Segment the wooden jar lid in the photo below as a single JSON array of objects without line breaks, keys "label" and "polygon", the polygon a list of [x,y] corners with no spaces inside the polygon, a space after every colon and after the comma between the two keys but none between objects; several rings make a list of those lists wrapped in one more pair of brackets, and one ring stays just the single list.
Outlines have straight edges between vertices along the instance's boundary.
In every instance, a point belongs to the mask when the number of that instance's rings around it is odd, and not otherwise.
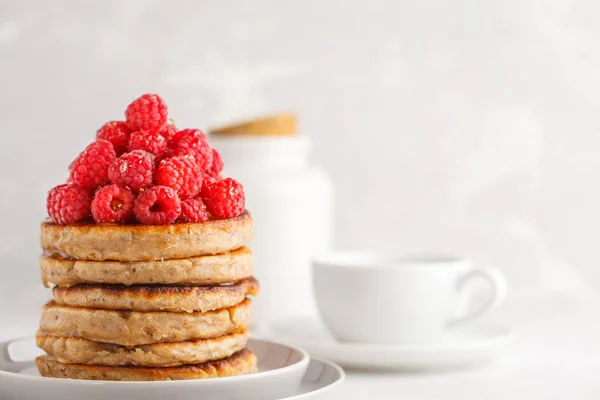
[{"label": "wooden jar lid", "polygon": [[282,113],[248,121],[244,121],[239,123],[209,130],[210,135],[223,137],[226,135],[263,136],[292,136],[297,134],[297,122],[296,115],[291,113]]}]

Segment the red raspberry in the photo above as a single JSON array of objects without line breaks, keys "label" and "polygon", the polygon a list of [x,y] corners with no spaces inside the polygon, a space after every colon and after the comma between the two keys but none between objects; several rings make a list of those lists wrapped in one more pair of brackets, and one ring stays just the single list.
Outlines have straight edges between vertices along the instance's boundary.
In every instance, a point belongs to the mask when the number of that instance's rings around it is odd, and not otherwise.
[{"label": "red raspberry", "polygon": [[145,131],[141,130],[143,131],[134,132],[131,136],[129,144],[129,151],[138,150],[143,150],[153,154],[156,158],[160,158],[163,156],[167,146],[167,141],[160,133],[156,132]]},{"label": "red raspberry", "polygon": [[116,160],[116,154],[112,144],[108,141],[100,139],[95,142],[87,146],[85,150],[73,161],[69,167],[70,173],[69,181],[87,189],[94,189],[106,183],[108,176],[108,168]]},{"label": "red raspberry", "polygon": [[152,184],[154,167],[154,156],[146,151],[140,150],[136,150],[122,155],[110,165],[108,172],[108,176],[111,183],[128,187],[135,192]]},{"label": "red raspberry", "polygon": [[124,121],[111,121],[104,124],[96,133],[96,138],[106,140],[112,143],[113,146],[117,155],[118,156],[127,151],[131,133],[131,131]]},{"label": "red raspberry", "polygon": [[211,214],[218,218],[231,218],[239,215],[244,211],[245,203],[245,195],[242,185],[237,181],[231,178],[229,178],[212,183],[207,186],[206,195],[202,198]]},{"label": "red raspberry", "polygon": [[202,171],[207,171],[210,167],[212,163],[212,150],[207,138],[200,130],[194,129],[185,129],[178,132],[169,143],[168,156],[178,156],[187,155],[193,157]]},{"label": "red raspberry", "polygon": [[213,176],[218,176],[221,172],[224,166],[222,158],[220,154],[217,150],[213,148],[212,151],[212,162],[211,166],[206,172],[208,175]]},{"label": "red raspberry", "polygon": [[181,201],[181,214],[177,221],[178,222],[186,223],[195,222],[201,222],[209,220],[209,214],[205,205],[200,197],[186,199]]},{"label": "red raspberry", "polygon": [[147,189],[137,197],[134,203],[134,213],[139,222],[146,224],[159,225],[169,224],[175,221],[179,216],[181,212],[181,202],[176,192],[171,188],[164,186],[155,186]]},{"label": "red raspberry", "polygon": [[199,193],[202,185],[202,173],[195,161],[191,158],[183,156],[169,158],[163,159],[158,166],[154,177],[156,184],[170,187],[176,191],[181,199],[194,197]]},{"label": "red raspberry", "polygon": [[76,222],[86,218],[90,215],[90,205],[92,201],[92,197],[86,189],[74,184],[69,183],[61,185],[55,187],[48,192],[47,201],[47,208],[48,214],[55,224],[65,225]]},{"label": "red raspberry", "polygon": [[97,222],[123,222],[129,220],[133,217],[133,207],[135,196],[128,188],[113,184],[102,187],[97,191],[91,204],[91,210],[93,218]]},{"label": "red raspberry", "polygon": [[145,94],[132,102],[127,108],[125,113],[127,125],[134,131],[141,130],[145,130],[158,131],[163,128],[167,121],[167,107],[162,98],[155,94]]},{"label": "red raspberry", "polygon": [[173,120],[169,119],[166,125],[159,132],[166,140],[167,142],[173,138],[178,131],[175,125],[174,124]]},{"label": "red raspberry", "polygon": [[215,177],[208,175],[204,175],[203,177],[203,181],[201,189],[201,194],[202,198],[204,198],[208,197],[208,186],[209,186],[213,183],[223,179],[220,177]]}]

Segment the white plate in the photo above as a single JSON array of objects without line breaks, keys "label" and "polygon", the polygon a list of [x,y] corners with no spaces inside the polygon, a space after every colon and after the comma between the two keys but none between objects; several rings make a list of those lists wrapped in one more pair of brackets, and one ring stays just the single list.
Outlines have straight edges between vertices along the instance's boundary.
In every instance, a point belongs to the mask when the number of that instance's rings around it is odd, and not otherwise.
[{"label": "white plate", "polygon": [[488,360],[512,340],[512,333],[507,329],[478,323],[474,323],[467,328],[456,329],[442,342],[431,345],[383,345],[341,342],[334,339],[316,318],[302,317],[282,321],[271,326],[266,336],[304,348],[312,356],[317,356],[329,359],[345,367],[364,368],[376,368],[418,370],[447,369],[454,367],[462,367],[476,365]]},{"label": "white plate", "polygon": [[342,368],[333,362],[323,359],[312,357],[297,393],[293,396],[279,399],[280,400],[332,400],[337,399],[338,390],[345,378],[345,374]]},{"label": "white plate", "polygon": [[122,399],[164,400],[195,399],[258,399],[263,400],[274,399],[319,399],[322,393],[336,387],[344,378],[344,373],[337,365],[320,360],[315,360],[309,364],[309,358],[306,351],[266,340],[250,339],[248,345],[258,356],[259,373],[241,376],[212,379],[152,382],[120,382],[75,380],[40,377],[31,358],[39,353],[31,339],[24,340],[0,343],[0,399],[5,400],[63,400],[68,398],[89,400]]}]

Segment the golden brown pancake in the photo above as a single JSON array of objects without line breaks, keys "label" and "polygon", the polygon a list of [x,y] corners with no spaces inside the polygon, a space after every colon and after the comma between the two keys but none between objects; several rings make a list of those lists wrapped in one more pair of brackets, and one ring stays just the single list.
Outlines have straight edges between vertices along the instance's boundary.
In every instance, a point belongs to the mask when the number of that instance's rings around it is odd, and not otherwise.
[{"label": "golden brown pancake", "polygon": [[126,285],[143,284],[186,285],[211,285],[238,281],[251,276],[253,269],[253,259],[251,250],[245,246],[241,248],[224,254],[179,259],[152,261],[123,262],[117,261],[91,261],[68,259],[57,256],[44,256],[40,257],[41,277],[47,288],[54,284],[63,287],[67,287],[83,283],[122,284]]},{"label": "golden brown pancake", "polygon": [[41,225],[41,246],[45,255],[57,254],[65,258],[96,261],[112,260],[117,261],[139,261],[189,258],[223,253],[237,249],[245,245],[252,239],[253,233],[251,216],[247,211],[239,216],[222,220],[214,220],[198,223],[180,223],[165,225],[82,223],[63,225],[46,222]]},{"label": "golden brown pancake", "polygon": [[256,295],[260,287],[257,279],[250,277],[233,284],[213,286],[133,286],[86,284],[66,288],[54,287],[53,292],[53,297],[56,304],[64,306],[119,310],[190,312],[198,311],[205,312],[233,306],[243,301],[247,295]]},{"label": "golden brown pancake", "polygon": [[123,381],[148,381],[177,380],[200,379],[233,376],[257,372],[257,359],[254,353],[248,349],[244,349],[222,360],[208,362],[200,364],[174,367],[117,367],[62,363],[52,357],[42,356],[36,358],[36,363],[41,375],[47,377],[92,380]]},{"label": "golden brown pancake", "polygon": [[201,363],[226,358],[246,347],[249,331],[245,329],[236,332],[216,338],[190,341],[144,345],[131,348],[112,344],[96,342],[90,340],[79,338],[55,336],[39,331],[36,337],[37,346],[61,363],[115,366],[132,366],[167,367]]},{"label": "golden brown pancake", "polygon": [[218,337],[248,326],[251,318],[251,299],[245,299],[238,305],[224,309],[206,312],[181,313],[167,312],[149,312],[106,310],[60,306],[52,300],[43,307],[40,323],[40,330],[53,335],[78,337],[96,341],[116,344],[130,347],[147,344],[183,341]]}]

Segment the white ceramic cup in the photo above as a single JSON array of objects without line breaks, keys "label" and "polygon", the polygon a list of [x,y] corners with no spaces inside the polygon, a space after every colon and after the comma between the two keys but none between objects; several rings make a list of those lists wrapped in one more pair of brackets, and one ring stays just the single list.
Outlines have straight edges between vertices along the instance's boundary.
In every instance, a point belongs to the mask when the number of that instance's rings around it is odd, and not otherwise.
[{"label": "white ceramic cup", "polygon": [[[339,252],[313,260],[313,284],[318,308],[324,322],[333,335],[341,341],[386,344],[428,344],[440,341],[452,329],[475,320],[502,303],[506,293],[506,282],[500,270],[491,267],[481,268],[475,267],[469,260],[449,257],[415,257],[405,258],[378,253],[360,252]],[[488,280],[489,293],[483,304],[469,311],[465,311],[465,303],[470,303],[472,292],[468,287],[468,283],[478,279]]]}]

